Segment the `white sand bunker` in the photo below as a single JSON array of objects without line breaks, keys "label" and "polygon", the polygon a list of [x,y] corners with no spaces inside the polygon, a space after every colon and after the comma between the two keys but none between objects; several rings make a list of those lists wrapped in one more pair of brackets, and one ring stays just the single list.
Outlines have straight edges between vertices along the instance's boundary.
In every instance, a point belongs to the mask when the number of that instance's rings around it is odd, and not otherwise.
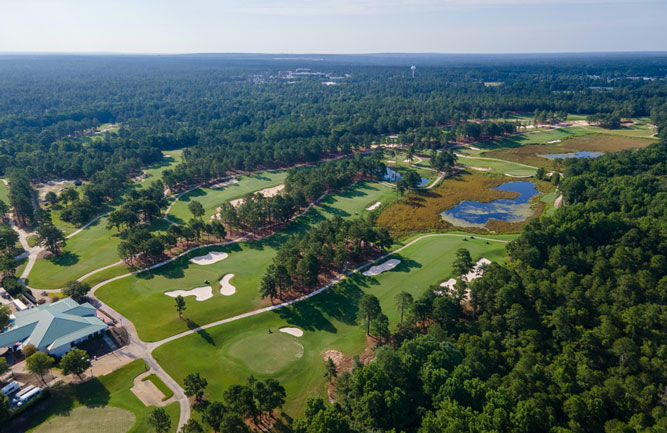
[{"label": "white sand bunker", "polygon": [[469,282],[482,276],[485,268],[492,263],[491,261],[485,258],[480,258],[477,262],[471,271],[461,277],[464,281]]},{"label": "white sand bunker", "polygon": [[450,290],[453,290],[456,283],[456,279],[452,278],[450,278],[450,279],[440,284],[440,287],[446,288]]},{"label": "white sand bunker", "polygon": [[559,143],[562,141],[557,139],[556,140],[552,140],[546,143],[550,144],[554,144]]},{"label": "white sand bunker", "polygon": [[196,301],[203,301],[213,297],[213,291],[211,286],[205,286],[203,287],[199,287],[189,290],[179,290],[167,292],[163,293],[166,295],[175,298],[180,295],[184,297],[191,296],[195,296]]},{"label": "white sand bunker", "polygon": [[381,204],[381,202],[379,200],[372,205],[366,208],[366,210],[371,211],[377,209]]},{"label": "white sand bunker", "polygon": [[225,296],[229,296],[233,295],[236,291],[236,288],[230,283],[231,277],[232,279],[235,275],[230,273],[223,276],[223,277],[220,281],[221,286],[220,293]]},{"label": "white sand bunker", "polygon": [[480,167],[468,165],[464,165],[464,167],[469,168],[473,170],[480,171],[491,171],[491,168],[489,167]]},{"label": "white sand bunker", "polygon": [[208,265],[216,263],[227,258],[229,254],[222,252],[213,251],[203,256],[199,256],[191,258],[189,262],[200,265]]},{"label": "white sand bunker", "polygon": [[[286,185],[282,184],[277,186],[263,189],[254,194],[260,194],[266,198],[270,198],[279,194],[284,190],[285,186]],[[235,200],[230,201],[230,204],[235,207],[240,206],[244,201],[243,197]]]},{"label": "white sand bunker", "polygon": [[363,273],[364,276],[375,276],[387,271],[394,269],[401,261],[397,259],[391,259],[379,265],[373,266]]},{"label": "white sand bunker", "polygon": [[214,184],[215,185],[210,186],[211,189],[214,189],[223,188],[230,185],[239,183],[238,179],[237,178],[233,178],[228,180]]},{"label": "white sand bunker", "polygon": [[280,332],[286,333],[292,335],[296,337],[300,337],[303,336],[304,332],[300,329],[295,327],[281,327],[283,328],[279,328]]}]

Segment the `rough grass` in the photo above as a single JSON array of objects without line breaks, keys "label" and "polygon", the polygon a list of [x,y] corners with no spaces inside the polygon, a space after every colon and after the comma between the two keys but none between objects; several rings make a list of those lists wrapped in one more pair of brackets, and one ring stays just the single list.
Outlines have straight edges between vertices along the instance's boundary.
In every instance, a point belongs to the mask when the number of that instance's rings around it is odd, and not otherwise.
[{"label": "rough grass", "polygon": [[653,141],[643,138],[639,138],[616,135],[600,134],[591,134],[566,140],[560,143],[540,145],[527,145],[520,147],[502,149],[484,153],[484,157],[490,157],[508,160],[550,169],[558,166],[563,162],[549,159],[539,155],[558,153],[568,153],[576,151],[589,151],[609,153],[616,152],[626,149],[639,148],[648,146]]},{"label": "rough grass", "polygon": [[163,395],[162,401],[166,401],[173,396],[173,392],[156,374],[151,374],[142,379],[143,382],[148,380],[154,384],[160,391]]},{"label": "rough grass", "polygon": [[0,180],[0,200],[4,201],[5,203],[9,205],[8,192],[8,188],[2,180]]},{"label": "rough grass", "polygon": [[481,158],[467,157],[458,157],[458,163],[460,164],[469,165],[473,167],[486,168],[490,169],[489,172],[504,175],[506,174],[511,176],[524,177],[533,176],[537,172],[535,168],[523,166],[513,162],[505,161],[500,161]]},{"label": "rough grass", "polygon": [[[146,371],[147,367],[143,360],[136,360],[109,374],[77,384],[61,385],[52,388],[52,395],[45,403],[30,410],[20,419],[14,420],[7,426],[9,431],[20,431],[51,432],[63,425],[71,427],[67,432],[92,432],[103,431],[90,426],[98,425],[98,415],[110,417],[114,426],[120,427],[116,414],[121,412],[90,410],[90,408],[116,408],[123,411],[124,416],[129,418],[131,413],[134,419],[125,430],[107,430],[114,433],[118,431],[136,433],[148,433],[152,430],[147,421],[149,414],[153,407],[147,407],[134,395],[130,389],[136,376]],[[172,403],[164,408],[172,419],[171,432],[175,432],[179,413],[178,403]]]},{"label": "rough grass", "polygon": [[251,370],[259,374],[273,374],[297,360],[303,356],[304,350],[303,346],[299,343],[297,337],[291,336],[274,329],[271,333],[257,333],[243,338],[236,341],[227,348],[227,355],[242,361]]},{"label": "rough grass", "polygon": [[[332,288],[309,299],[284,308],[224,324],[176,340],[155,349],[154,356],[173,378],[181,384],[186,374],[199,371],[210,382],[206,391],[208,398],[217,398],[231,384],[244,382],[251,374],[261,379],[272,377],[278,380],[285,386],[287,393],[286,412],[291,416],[302,416],[307,398],[315,395],[326,396],[323,351],[331,349],[338,350],[349,356],[361,353],[365,346],[364,328],[356,321],[358,299],[366,292],[378,296],[383,312],[389,317],[391,329],[396,327],[400,314],[394,302],[396,294],[405,290],[418,298],[429,286],[445,281],[452,276],[452,263],[458,248],[467,247],[475,260],[485,257],[493,261],[504,262],[506,244],[467,237],[447,235],[436,235],[418,241],[396,256],[401,262],[394,270],[372,277],[355,274]],[[284,326],[295,326],[304,330],[304,335],[296,340],[304,347],[303,356],[271,374],[259,374],[244,362],[230,355],[230,348],[252,336],[268,336],[268,328],[278,334],[277,330]],[[509,240],[514,236],[504,235],[491,238]]]}]

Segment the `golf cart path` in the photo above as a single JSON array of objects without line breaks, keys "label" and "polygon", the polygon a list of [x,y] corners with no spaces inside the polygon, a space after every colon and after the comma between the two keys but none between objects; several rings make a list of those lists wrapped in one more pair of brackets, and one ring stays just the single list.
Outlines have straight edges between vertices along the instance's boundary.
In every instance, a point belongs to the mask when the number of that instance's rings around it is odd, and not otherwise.
[{"label": "golf cart path", "polygon": [[103,217],[108,216],[108,213],[104,213],[97,216],[85,224],[75,231],[66,236],[66,239],[69,239],[74,236],[80,233],[98,220]]}]

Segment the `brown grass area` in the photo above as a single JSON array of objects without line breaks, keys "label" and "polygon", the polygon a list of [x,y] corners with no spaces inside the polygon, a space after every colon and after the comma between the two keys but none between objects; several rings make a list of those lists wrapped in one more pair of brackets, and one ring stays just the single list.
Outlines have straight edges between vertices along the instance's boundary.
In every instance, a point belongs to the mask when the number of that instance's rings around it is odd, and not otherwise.
[{"label": "brown grass area", "polygon": [[[418,231],[451,229],[452,225],[442,219],[440,213],[455,206],[465,200],[473,200],[483,202],[488,202],[499,199],[515,197],[519,194],[508,191],[500,191],[491,189],[511,180],[506,177],[464,172],[459,172],[458,174],[445,180],[435,189],[411,193],[410,198],[396,202],[387,208],[378,219],[378,225],[388,229],[395,237]],[[480,232],[487,232],[483,228]]]},{"label": "brown grass area", "polygon": [[546,169],[553,169],[559,162],[540,156],[541,154],[568,153],[578,151],[585,151],[611,153],[618,152],[622,150],[646,147],[654,141],[648,139],[602,134],[591,134],[572,138],[556,144],[534,145],[526,145],[521,147],[501,149],[483,153],[483,157],[490,157],[542,167]]}]

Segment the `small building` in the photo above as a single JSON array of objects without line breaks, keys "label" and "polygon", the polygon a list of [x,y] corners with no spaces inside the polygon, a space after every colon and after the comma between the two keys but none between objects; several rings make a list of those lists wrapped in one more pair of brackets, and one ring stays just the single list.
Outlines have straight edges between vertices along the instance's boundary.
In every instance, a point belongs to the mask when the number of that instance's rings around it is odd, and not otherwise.
[{"label": "small building", "polygon": [[59,301],[40,305],[34,308],[16,312],[10,316],[10,324],[7,330],[0,334],[0,347],[17,347],[22,349],[31,343],[39,350],[55,356],[62,356],[77,344],[93,336],[101,334],[108,326],[97,317],[97,309],[88,303],[80,304],[70,298],[66,298]]}]

